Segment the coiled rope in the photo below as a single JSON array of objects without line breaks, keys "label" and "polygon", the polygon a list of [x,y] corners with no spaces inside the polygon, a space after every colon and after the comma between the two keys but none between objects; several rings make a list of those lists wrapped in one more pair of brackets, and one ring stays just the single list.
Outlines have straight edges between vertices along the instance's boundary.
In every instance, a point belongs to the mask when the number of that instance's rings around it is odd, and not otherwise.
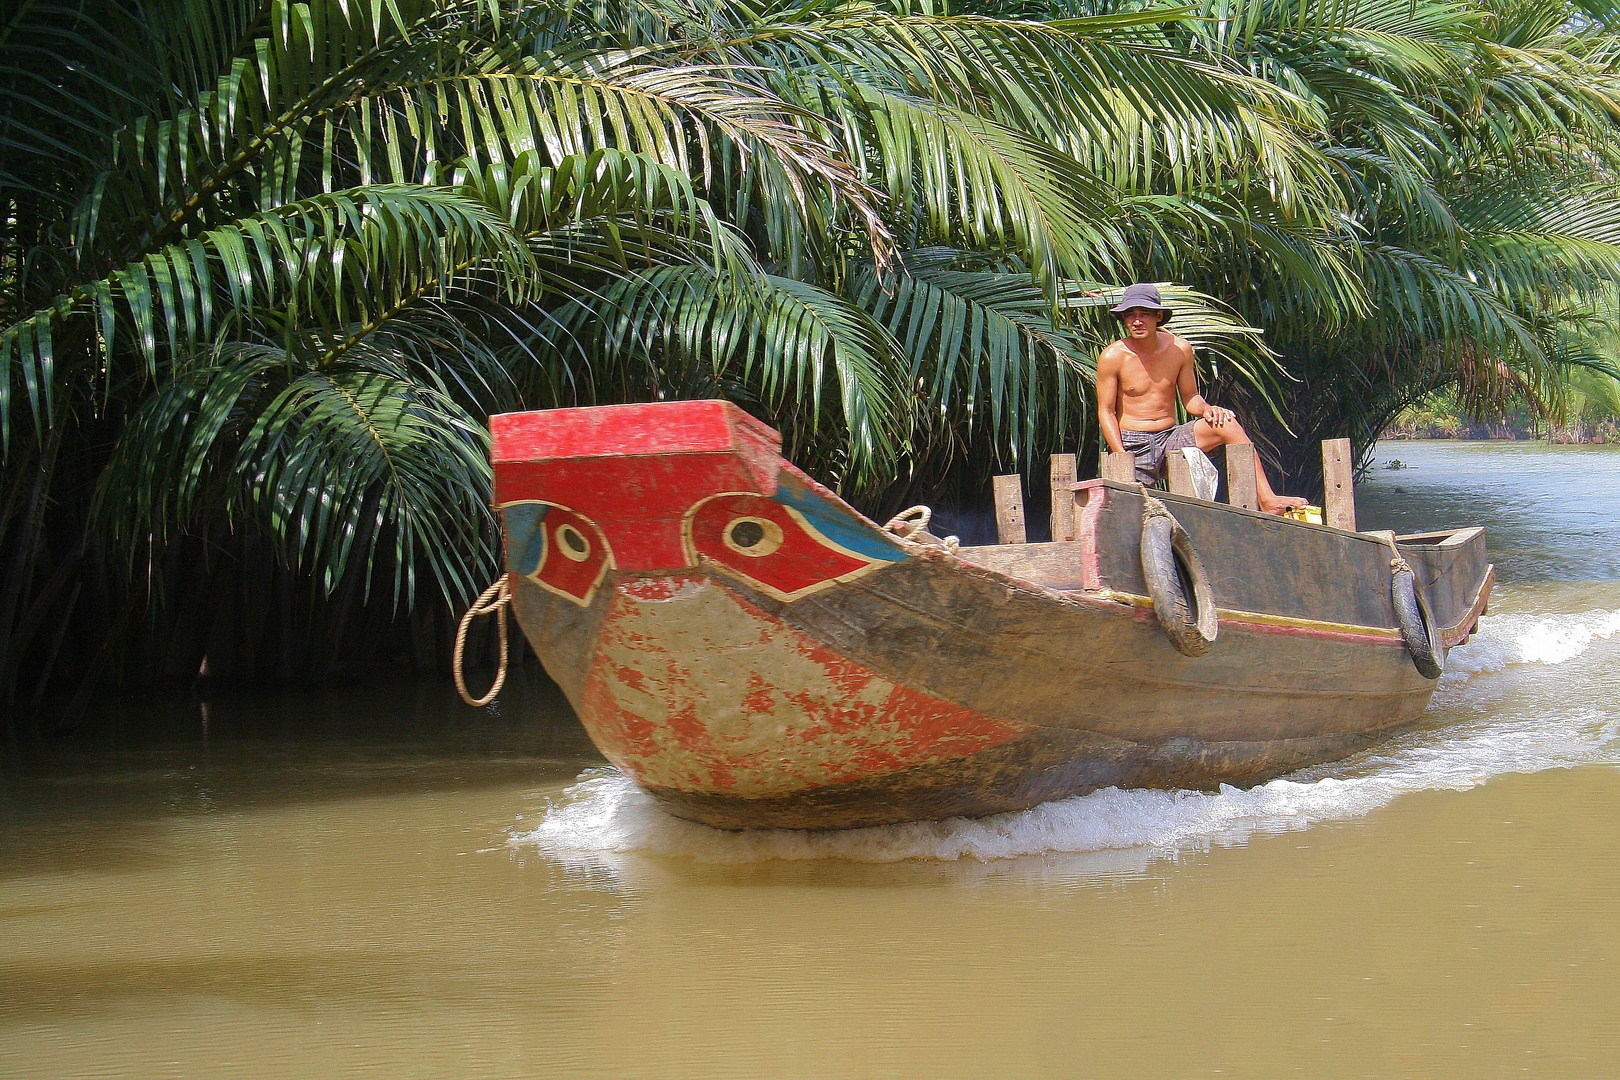
[{"label": "coiled rope", "polygon": [[922,545],[942,548],[953,555],[958,552],[960,539],[955,536],[939,537],[927,531],[931,516],[931,508],[925,505],[917,505],[899,513],[889,520],[883,527],[904,540]]},{"label": "coiled rope", "polygon": [[[461,697],[469,705],[480,707],[490,704],[502,688],[507,674],[509,657],[507,619],[505,610],[511,599],[509,576],[504,574],[483,592],[463,616],[458,627],[453,656],[453,673],[456,686]],[[467,691],[463,671],[463,658],[465,642],[472,620],[478,615],[496,614],[498,623],[500,648],[498,670],[493,684],[484,697],[475,699]]]}]

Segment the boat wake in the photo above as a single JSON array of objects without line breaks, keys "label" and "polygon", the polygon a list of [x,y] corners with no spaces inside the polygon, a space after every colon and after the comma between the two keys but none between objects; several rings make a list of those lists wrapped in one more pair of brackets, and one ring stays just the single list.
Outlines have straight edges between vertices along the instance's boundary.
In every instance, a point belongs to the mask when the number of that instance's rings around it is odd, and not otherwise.
[{"label": "boat wake", "polygon": [[1581,614],[1554,615],[1511,614],[1482,618],[1479,634],[1466,646],[1454,650],[1448,655],[1447,668],[1452,677],[1501,671],[1513,664],[1560,665],[1581,656],[1597,641],[1609,641],[1620,628],[1620,610],[1597,610]]},{"label": "boat wake", "polygon": [[907,860],[995,860],[1047,853],[1134,851],[1151,859],[1191,849],[1240,844],[1258,835],[1306,829],[1317,823],[1357,818],[1419,790],[1467,790],[1502,775],[1594,764],[1620,764],[1620,722],[1608,708],[1558,700],[1537,683],[1563,665],[1607,664],[1605,644],[1620,630],[1620,610],[1549,616],[1510,614],[1484,617],[1471,644],[1453,650],[1425,725],[1354,758],[1293,774],[1247,790],[1227,787],[1215,792],[1108,789],[994,817],[913,823],[835,832],[772,830],[729,833],[671,817],[616,770],[596,769],[581,777],[533,830],[512,834],[510,844],[539,849],[568,861],[584,856],[639,852],[716,863],[838,859],[875,864]]}]

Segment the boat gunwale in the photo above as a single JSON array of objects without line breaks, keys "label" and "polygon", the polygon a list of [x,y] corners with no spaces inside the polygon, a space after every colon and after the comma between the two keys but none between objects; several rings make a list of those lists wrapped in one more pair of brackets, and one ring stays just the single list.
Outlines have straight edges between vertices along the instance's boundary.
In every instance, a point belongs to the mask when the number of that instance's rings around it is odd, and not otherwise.
[{"label": "boat gunwale", "polygon": [[[1435,549],[1451,547],[1460,547],[1472,541],[1477,534],[1483,534],[1484,530],[1482,526],[1469,526],[1450,530],[1437,530],[1418,534],[1398,535],[1394,537],[1396,543],[1428,549]],[[1433,538],[1444,537],[1437,542],[1428,542]]]},{"label": "boat gunwale", "polygon": [[[1370,644],[1405,645],[1399,629],[1329,622],[1236,609],[1216,608],[1221,626],[1230,626],[1239,632],[1262,633],[1291,632]],[[1451,626],[1439,628],[1442,644],[1449,648],[1465,640],[1470,634],[1472,626],[1484,612],[1495,581],[1494,565],[1488,564],[1464,617]],[[1152,613],[1151,597],[1110,590],[1107,596],[1145,613]]]},{"label": "boat gunwale", "polygon": [[[1049,541],[1043,544],[1004,544],[967,546],[954,553],[962,562],[1004,580],[1066,600],[1101,600],[1138,619],[1152,618],[1151,597],[1105,587],[1077,590],[1057,589],[988,565],[973,557],[979,552],[1016,552],[1021,549],[1075,546],[1082,564],[1094,557],[1095,537],[1088,532],[1073,539]],[[1217,607],[1219,623],[1241,633],[1268,634],[1285,633],[1376,646],[1405,646],[1398,627],[1336,622],[1239,609]],[[1246,520],[1277,522],[1359,540],[1383,548],[1393,539],[1397,546],[1410,540],[1392,533],[1345,530],[1191,496],[1153,490],[1153,496],[1169,503],[1182,503],[1224,510]],[[1467,639],[1478,618],[1484,613],[1495,581],[1495,566],[1487,562],[1462,619],[1439,630],[1443,645],[1449,648]],[[1484,535],[1483,526],[1468,526],[1415,534],[1409,539],[1446,538],[1438,543],[1411,545],[1428,550],[1458,552]],[[1066,486],[1073,491],[1100,489],[1145,497],[1149,488],[1136,483],[1094,478]],[[1081,512],[1095,508],[1088,505]]]}]

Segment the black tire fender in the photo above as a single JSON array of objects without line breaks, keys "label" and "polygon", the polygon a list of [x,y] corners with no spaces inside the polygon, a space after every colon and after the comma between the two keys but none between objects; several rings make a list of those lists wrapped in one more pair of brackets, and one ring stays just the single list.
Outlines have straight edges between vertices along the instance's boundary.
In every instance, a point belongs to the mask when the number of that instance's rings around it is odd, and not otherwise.
[{"label": "black tire fender", "polygon": [[1414,574],[1403,559],[1392,559],[1391,566],[1390,595],[1396,621],[1406,648],[1418,673],[1428,680],[1438,679],[1444,671],[1444,652],[1436,625],[1421,590],[1417,588]]},{"label": "black tire fender", "polygon": [[1218,615],[1206,573],[1188,535],[1160,501],[1149,496],[1144,498],[1140,554],[1142,569],[1157,619],[1171,644],[1181,653],[1196,657],[1208,653],[1218,634]]}]

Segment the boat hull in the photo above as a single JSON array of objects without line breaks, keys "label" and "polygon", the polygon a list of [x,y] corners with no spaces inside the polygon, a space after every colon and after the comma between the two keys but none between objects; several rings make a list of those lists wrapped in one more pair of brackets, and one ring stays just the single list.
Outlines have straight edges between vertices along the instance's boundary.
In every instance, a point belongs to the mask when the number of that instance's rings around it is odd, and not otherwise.
[{"label": "boat hull", "polygon": [[[781,460],[758,455],[713,492],[694,479],[663,516],[624,514],[551,482],[529,449],[497,434],[497,474],[518,623],[605,756],[675,814],[722,828],[843,828],[1009,811],[1104,787],[1210,788],[1223,783],[1248,784],[1361,749],[1420,715],[1434,690],[1407,656],[1388,598],[1390,548],[1378,538],[1272,519],[1216,504],[1167,497],[1208,568],[1220,615],[1218,640],[1208,655],[1190,658],[1172,648],[1144,594],[1137,559],[1143,493],[1133,485],[1081,484],[1075,541],[950,551],[890,537]],[[1447,644],[1463,639],[1483,608],[1491,577],[1477,530],[1405,547]],[[527,465],[522,481],[502,484],[502,451]],[[603,449],[596,444],[568,461],[570,478]],[[638,544],[666,566],[620,556]],[[619,454],[613,475],[636,473]],[[650,537],[656,521],[680,535]]]}]

